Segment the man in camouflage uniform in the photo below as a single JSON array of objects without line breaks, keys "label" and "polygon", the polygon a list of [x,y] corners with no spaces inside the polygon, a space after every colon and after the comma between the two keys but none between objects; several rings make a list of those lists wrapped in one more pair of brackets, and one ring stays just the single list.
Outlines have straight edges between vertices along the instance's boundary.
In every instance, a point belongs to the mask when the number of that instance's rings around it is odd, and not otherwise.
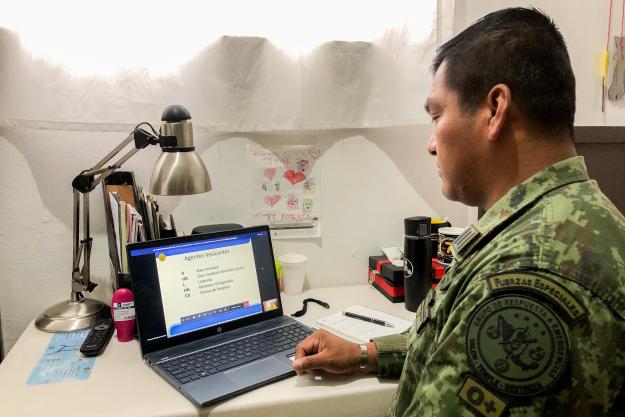
[{"label": "man in camouflage uniform", "polygon": [[421,303],[412,326],[407,333],[380,338],[361,346],[345,341],[324,331],[316,332],[297,346],[294,369],[300,373],[314,368],[339,373],[361,371],[376,372],[380,377],[401,377],[389,414],[396,416],[544,415],[583,416],[625,415],[625,219],[587,176],[583,158],[576,156],[572,139],[575,102],[575,82],[564,40],[550,19],[534,9],[506,9],[486,16],[441,47],[433,64],[434,80],[425,107],[436,124],[427,148],[436,157],[445,197],[480,207],[486,213],[457,239],[453,247],[454,260],[438,288]]}]

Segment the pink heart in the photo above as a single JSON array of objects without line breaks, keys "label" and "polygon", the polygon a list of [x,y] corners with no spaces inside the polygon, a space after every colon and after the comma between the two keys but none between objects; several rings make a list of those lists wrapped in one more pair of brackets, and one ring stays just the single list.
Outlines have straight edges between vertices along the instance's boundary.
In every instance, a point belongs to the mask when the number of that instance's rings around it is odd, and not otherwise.
[{"label": "pink heart", "polygon": [[306,178],[306,175],[298,171],[292,170],[288,170],[284,172],[283,176],[293,185],[294,185],[302,181]]},{"label": "pink heart", "polygon": [[276,171],[276,168],[266,168],[263,175],[271,181],[275,175]]},{"label": "pink heart", "polygon": [[281,196],[279,195],[271,195],[273,196],[268,196],[264,197],[264,200],[267,205],[271,207],[273,207],[281,198]]}]

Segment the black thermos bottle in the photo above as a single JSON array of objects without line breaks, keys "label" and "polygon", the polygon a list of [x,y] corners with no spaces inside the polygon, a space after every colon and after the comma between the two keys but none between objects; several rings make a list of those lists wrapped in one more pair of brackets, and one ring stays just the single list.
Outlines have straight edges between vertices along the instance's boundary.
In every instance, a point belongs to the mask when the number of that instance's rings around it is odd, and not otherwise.
[{"label": "black thermos bottle", "polygon": [[405,307],[408,311],[415,312],[420,303],[425,297],[431,288],[431,284],[432,266],[431,267],[432,250],[430,237],[431,217],[417,216],[404,219],[405,232],[404,251],[404,279]]}]

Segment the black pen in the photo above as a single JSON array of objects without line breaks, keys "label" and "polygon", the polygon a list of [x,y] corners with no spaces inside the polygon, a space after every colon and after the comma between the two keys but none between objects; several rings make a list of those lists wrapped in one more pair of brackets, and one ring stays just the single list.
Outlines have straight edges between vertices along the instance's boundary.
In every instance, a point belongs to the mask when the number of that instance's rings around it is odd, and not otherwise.
[{"label": "black pen", "polygon": [[388,327],[394,327],[392,323],[385,322],[385,321],[365,316],[349,312],[343,311],[342,313],[344,316],[369,322],[380,325]]}]

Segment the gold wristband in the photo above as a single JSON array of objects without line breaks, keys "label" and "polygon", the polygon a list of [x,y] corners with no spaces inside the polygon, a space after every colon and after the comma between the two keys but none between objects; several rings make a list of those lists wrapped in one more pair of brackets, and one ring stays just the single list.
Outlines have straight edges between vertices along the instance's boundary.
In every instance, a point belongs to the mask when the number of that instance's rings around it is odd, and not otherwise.
[{"label": "gold wristband", "polygon": [[360,349],[360,353],[359,368],[364,370],[367,366],[368,362],[368,352],[366,344],[361,344],[359,345]]}]

